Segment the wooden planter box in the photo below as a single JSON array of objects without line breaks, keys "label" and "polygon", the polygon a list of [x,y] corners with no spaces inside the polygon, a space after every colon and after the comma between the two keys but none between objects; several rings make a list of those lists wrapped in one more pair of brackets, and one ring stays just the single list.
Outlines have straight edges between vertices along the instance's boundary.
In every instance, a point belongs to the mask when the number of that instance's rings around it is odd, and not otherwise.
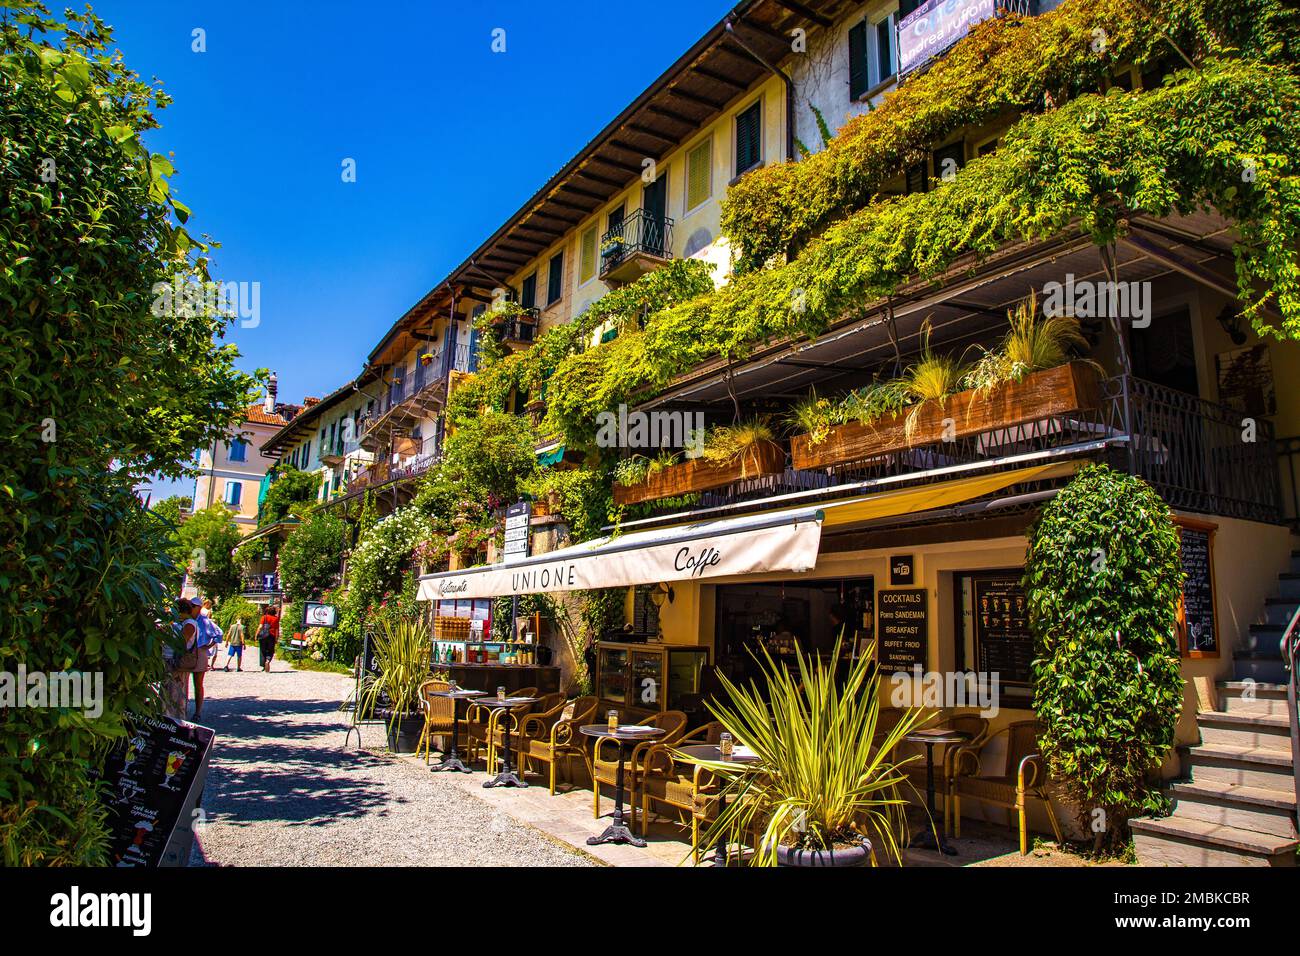
[{"label": "wooden planter box", "polygon": [[943,441],[945,419],[951,419],[957,437],[987,432],[1095,407],[1099,403],[1100,386],[1097,368],[1086,363],[1075,362],[1030,374],[1021,382],[1002,386],[984,398],[969,390],[950,397],[943,406],[931,401],[922,410],[910,439],[906,434],[907,412],[886,416],[870,424],[854,423],[833,427],[823,441],[811,445],[808,434],[791,437],[793,467],[799,470],[816,470]]},{"label": "wooden planter box", "polygon": [[616,504],[625,505],[674,497],[721,487],[763,475],[778,474],[785,470],[785,451],[774,442],[766,442],[752,447],[738,460],[728,464],[713,464],[702,458],[691,460],[665,468],[638,484],[626,486],[614,483],[613,496]]}]

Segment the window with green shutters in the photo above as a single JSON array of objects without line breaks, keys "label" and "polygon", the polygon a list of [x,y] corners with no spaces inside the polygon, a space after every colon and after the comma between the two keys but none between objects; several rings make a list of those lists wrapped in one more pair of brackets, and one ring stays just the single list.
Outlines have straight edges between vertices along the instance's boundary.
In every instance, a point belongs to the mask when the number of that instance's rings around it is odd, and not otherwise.
[{"label": "window with green shutters", "polygon": [[711,172],[712,162],[711,139],[706,139],[687,154],[687,189],[685,207],[687,211],[693,210],[701,205],[711,197]]},{"label": "window with green shutters", "polygon": [[531,273],[522,280],[520,292],[519,303],[522,307],[527,309],[534,308],[536,304],[536,287],[537,279],[536,272]]},{"label": "window with green shutters", "polygon": [[596,270],[597,246],[597,228],[593,226],[582,234],[580,246],[580,282],[585,282],[594,277]]},{"label": "window with green shutters", "polygon": [[849,49],[850,99],[855,102],[861,98],[870,87],[867,53],[867,24],[865,20],[849,28]]},{"label": "window with green shutters", "polygon": [[761,161],[761,99],[736,116],[735,127],[736,145],[735,156],[736,164],[735,175],[738,176],[758,166]]},{"label": "window with green shutters", "polygon": [[547,307],[559,301],[562,296],[563,286],[563,249],[552,257],[549,264],[547,290],[548,294],[547,301]]}]

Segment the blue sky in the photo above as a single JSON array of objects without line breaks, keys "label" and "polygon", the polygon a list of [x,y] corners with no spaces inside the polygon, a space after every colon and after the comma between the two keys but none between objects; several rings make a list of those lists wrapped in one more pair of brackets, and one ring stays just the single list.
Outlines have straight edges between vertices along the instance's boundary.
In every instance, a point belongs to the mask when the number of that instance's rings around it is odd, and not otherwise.
[{"label": "blue sky", "polygon": [[[146,78],[157,77],[174,100],[146,141],[155,152],[175,153],[174,194],[194,211],[189,230],[222,242],[213,259],[216,279],[261,283],[260,324],[231,330],[245,369],[274,368],[282,401],[324,395],[355,375],[379,335],[516,210],[535,190],[729,9],[728,0],[666,0],[657,4],[576,2],[350,2],[99,0],[95,11],[115,28],[115,42],[131,68]],[[158,484],[154,496],[189,492],[192,482]],[[356,164],[356,182],[344,183],[341,164],[350,157]],[[505,30],[505,53],[492,53],[493,30]],[[206,52],[193,52],[194,29],[205,31]]]}]

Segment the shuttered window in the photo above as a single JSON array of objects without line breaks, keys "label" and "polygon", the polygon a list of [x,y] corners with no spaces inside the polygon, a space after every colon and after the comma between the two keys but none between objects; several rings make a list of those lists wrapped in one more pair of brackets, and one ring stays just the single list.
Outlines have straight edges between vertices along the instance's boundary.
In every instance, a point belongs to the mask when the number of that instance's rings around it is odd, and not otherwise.
[{"label": "shuttered window", "polygon": [[597,247],[597,228],[593,226],[582,235],[580,249],[580,282],[585,282],[594,277],[596,269]]},{"label": "shuttered window", "polygon": [[563,249],[551,258],[548,270],[547,303],[548,307],[560,300],[562,296],[563,286]]},{"label": "shuttered window", "polygon": [[870,87],[867,54],[867,25],[864,21],[850,28],[849,33],[849,50],[850,100],[856,102]]},{"label": "shuttered window", "polygon": [[712,164],[711,139],[707,139],[688,153],[687,160],[687,181],[686,210],[693,210],[708,200],[711,195],[711,168]]},{"label": "shuttered window", "polygon": [[750,107],[736,116],[736,175],[738,176],[757,166],[761,161],[761,101],[757,101]]},{"label": "shuttered window", "polygon": [[536,304],[536,284],[537,278],[535,272],[530,274],[522,280],[520,294],[520,305],[527,309],[533,308]]}]

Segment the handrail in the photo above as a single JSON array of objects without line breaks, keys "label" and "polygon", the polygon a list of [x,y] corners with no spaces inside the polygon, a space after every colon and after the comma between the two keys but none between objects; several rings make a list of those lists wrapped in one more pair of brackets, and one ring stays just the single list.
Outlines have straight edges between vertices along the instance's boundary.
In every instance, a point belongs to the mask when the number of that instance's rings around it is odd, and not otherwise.
[{"label": "handrail", "polygon": [[1300,828],[1300,719],[1297,708],[1298,685],[1300,677],[1297,673],[1297,658],[1300,654],[1300,634],[1297,634],[1297,625],[1300,621],[1300,605],[1293,614],[1281,640],[1280,650],[1286,667],[1289,671],[1287,693],[1288,711],[1291,741],[1293,778],[1296,801],[1295,815]]}]

